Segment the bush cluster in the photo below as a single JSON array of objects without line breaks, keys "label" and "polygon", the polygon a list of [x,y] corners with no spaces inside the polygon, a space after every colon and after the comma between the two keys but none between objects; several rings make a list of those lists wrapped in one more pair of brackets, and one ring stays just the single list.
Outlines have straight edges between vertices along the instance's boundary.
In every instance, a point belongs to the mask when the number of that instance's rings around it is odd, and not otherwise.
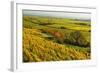
[{"label": "bush cluster", "polygon": [[65,43],[70,44],[76,45],[84,47],[89,47],[90,45],[90,44],[85,38],[80,31],[73,31],[75,32],[71,32],[67,38],[66,36],[66,39],[64,41]]}]

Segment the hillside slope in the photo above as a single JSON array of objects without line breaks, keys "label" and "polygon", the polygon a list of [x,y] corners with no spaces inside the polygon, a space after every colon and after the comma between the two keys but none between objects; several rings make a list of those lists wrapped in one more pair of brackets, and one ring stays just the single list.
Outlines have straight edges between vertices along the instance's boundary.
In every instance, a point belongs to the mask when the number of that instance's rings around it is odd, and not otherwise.
[{"label": "hillside slope", "polygon": [[91,49],[87,48],[84,48],[76,46],[70,45],[66,45],[66,46],[62,44],[57,43],[46,39],[41,37],[43,37],[43,36],[40,30],[36,29],[32,29],[24,28],[23,31],[23,62],[34,62],[49,61],[54,61],[69,60],[81,60],[90,59],[90,52],[89,50]]}]

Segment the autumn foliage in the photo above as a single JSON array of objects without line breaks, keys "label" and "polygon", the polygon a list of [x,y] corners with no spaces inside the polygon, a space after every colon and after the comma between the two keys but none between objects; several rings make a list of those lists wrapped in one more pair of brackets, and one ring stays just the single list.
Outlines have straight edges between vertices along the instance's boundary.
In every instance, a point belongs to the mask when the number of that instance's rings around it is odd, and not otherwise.
[{"label": "autumn foliage", "polygon": [[74,60],[84,60],[91,59],[91,55],[90,40],[91,31],[90,26],[90,22],[80,21],[64,18],[52,18],[48,17],[30,16],[23,16],[23,38],[22,36],[23,42],[22,41],[23,49],[23,62],[36,62],[53,61],[57,61]]}]

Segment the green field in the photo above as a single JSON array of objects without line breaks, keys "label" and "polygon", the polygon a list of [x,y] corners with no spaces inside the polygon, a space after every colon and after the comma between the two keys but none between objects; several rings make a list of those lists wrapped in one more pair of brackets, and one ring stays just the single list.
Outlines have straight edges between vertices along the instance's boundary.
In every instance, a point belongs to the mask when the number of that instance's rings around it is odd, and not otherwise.
[{"label": "green field", "polygon": [[57,18],[53,17],[29,16],[25,16],[24,14],[23,19],[23,62],[36,62],[51,61],[55,61],[72,60],[86,60],[91,58],[91,46],[90,48],[91,40],[91,25],[90,21],[78,20],[66,18]]}]

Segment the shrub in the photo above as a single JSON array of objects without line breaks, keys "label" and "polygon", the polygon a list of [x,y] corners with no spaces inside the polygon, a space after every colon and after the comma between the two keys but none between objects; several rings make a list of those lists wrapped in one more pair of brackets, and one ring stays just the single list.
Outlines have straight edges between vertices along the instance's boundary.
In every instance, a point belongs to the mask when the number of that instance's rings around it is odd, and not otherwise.
[{"label": "shrub", "polygon": [[66,27],[62,27],[64,26],[60,27],[62,29],[66,29]]},{"label": "shrub", "polygon": [[74,24],[83,25],[87,25],[87,23],[76,23]]},{"label": "shrub", "polygon": [[91,30],[88,30],[88,32],[91,32]]},{"label": "shrub", "polygon": [[90,45],[89,44],[85,38],[80,31],[73,31],[75,32],[71,32],[67,38],[66,36],[65,43],[67,43],[80,46],[86,47]]}]

